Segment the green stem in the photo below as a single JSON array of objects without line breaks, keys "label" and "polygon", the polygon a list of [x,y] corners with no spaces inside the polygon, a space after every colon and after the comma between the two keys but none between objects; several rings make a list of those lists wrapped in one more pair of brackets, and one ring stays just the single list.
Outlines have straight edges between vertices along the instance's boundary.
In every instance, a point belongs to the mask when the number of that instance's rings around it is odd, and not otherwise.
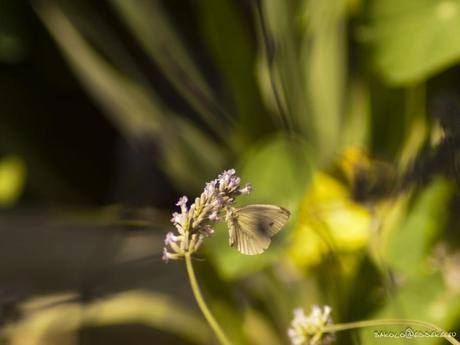
[{"label": "green stem", "polygon": [[[416,320],[394,319],[381,319],[379,320],[368,320],[339,324],[335,324],[329,325],[325,327],[324,332],[331,332],[340,331],[359,328],[370,327],[382,326],[389,325],[409,325],[413,326],[415,325],[420,326],[441,332],[444,334],[448,334],[443,329],[435,325],[428,322]],[[442,337],[453,345],[460,345],[460,342],[453,337],[448,335]]]},{"label": "green stem", "polygon": [[187,271],[192,290],[195,298],[205,318],[216,335],[222,345],[231,345],[231,343],[228,339],[218,323],[207,306],[201,293],[194,271],[190,254],[185,254],[185,259]]}]

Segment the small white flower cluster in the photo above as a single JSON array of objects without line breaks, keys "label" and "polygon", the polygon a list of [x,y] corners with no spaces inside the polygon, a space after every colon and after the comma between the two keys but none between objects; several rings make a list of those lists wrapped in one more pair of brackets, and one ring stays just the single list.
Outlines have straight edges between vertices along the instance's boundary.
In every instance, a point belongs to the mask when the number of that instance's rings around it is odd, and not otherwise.
[{"label": "small white flower cluster", "polygon": [[185,196],[181,197],[176,205],[180,207],[180,212],[174,212],[171,220],[178,233],[168,232],[165,239],[165,246],[163,250],[163,260],[167,262],[169,260],[180,259],[187,253],[191,254],[197,251],[205,238],[209,236],[214,232],[212,224],[219,221],[220,212],[235,202],[235,198],[240,195],[250,193],[251,189],[251,184],[246,184],[242,189],[240,185],[240,179],[233,168],[219,175],[217,179],[207,183],[202,194],[195,199],[194,203],[187,207],[188,198]]},{"label": "small white flower cluster", "polygon": [[329,306],[325,306],[322,310],[318,305],[313,305],[311,313],[307,316],[302,308],[298,308],[294,310],[294,318],[291,323],[291,326],[288,330],[288,334],[292,345],[326,345],[334,340],[333,334],[324,331],[325,326],[331,324],[332,320],[330,316],[332,310]]}]

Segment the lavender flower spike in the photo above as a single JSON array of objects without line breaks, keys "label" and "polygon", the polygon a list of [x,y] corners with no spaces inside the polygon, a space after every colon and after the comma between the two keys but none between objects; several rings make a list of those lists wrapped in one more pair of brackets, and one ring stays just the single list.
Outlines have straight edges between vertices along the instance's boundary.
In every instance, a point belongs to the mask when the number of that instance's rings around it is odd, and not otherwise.
[{"label": "lavender flower spike", "polygon": [[188,198],[184,196],[180,198],[176,205],[180,207],[180,212],[173,212],[171,221],[176,229],[177,234],[170,232],[166,235],[163,253],[163,260],[166,261],[179,259],[187,254],[192,254],[198,250],[205,238],[210,236],[213,232],[213,225],[221,219],[219,216],[222,211],[232,205],[235,201],[236,197],[243,194],[247,194],[251,191],[251,187],[248,183],[243,187],[240,186],[240,179],[233,168],[220,174],[217,179],[207,183],[200,197],[197,197],[193,203],[187,207]]}]

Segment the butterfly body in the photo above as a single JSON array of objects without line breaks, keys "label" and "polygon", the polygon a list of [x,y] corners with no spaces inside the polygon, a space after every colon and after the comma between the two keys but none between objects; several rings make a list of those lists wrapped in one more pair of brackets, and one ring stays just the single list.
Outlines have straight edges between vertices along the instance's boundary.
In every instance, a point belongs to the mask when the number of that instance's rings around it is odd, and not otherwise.
[{"label": "butterfly body", "polygon": [[235,248],[242,253],[248,255],[256,255],[262,253],[269,247],[272,237],[279,232],[289,219],[290,213],[287,209],[273,205],[259,204],[253,204],[238,208],[233,208],[228,211],[227,222],[229,233],[229,245]]}]

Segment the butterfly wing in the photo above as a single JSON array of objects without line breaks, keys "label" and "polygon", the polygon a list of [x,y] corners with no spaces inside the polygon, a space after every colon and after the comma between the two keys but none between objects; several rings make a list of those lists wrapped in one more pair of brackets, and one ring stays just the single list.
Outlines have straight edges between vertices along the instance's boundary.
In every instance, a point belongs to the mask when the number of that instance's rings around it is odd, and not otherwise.
[{"label": "butterfly wing", "polygon": [[283,208],[273,205],[253,204],[235,210],[228,222],[229,232],[229,245],[236,248],[242,253],[248,255],[254,255],[262,253],[269,247],[272,236],[279,232],[289,219],[290,212]]},{"label": "butterfly wing", "polygon": [[270,237],[266,236],[261,236],[254,232],[249,231],[243,227],[239,221],[235,218],[228,221],[229,233],[229,245],[235,248],[242,253],[248,255],[254,255],[259,254],[265,251],[268,247],[271,241]]},{"label": "butterfly wing", "polygon": [[286,209],[275,205],[257,204],[252,204],[236,209],[237,218],[245,227],[249,227],[256,230],[260,234],[271,237],[278,233],[287,222],[290,216],[290,212]]}]

